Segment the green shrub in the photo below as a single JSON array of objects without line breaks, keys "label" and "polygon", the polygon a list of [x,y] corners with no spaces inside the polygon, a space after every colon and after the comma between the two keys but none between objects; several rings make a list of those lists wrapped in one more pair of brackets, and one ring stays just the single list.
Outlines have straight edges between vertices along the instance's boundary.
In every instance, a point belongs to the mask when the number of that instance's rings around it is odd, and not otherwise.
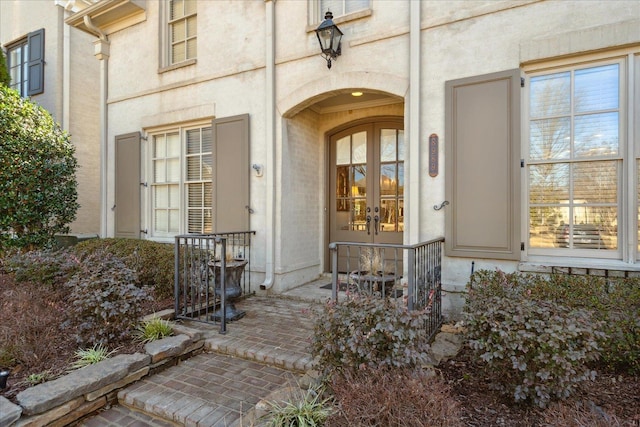
[{"label": "green shrub", "polygon": [[11,80],[6,63],[6,59],[3,51],[1,49],[0,52],[0,85],[10,86],[9,85]]},{"label": "green shrub", "polygon": [[532,290],[540,278],[513,274],[509,275],[499,272],[493,274],[484,272],[474,276],[473,286],[469,293],[465,310],[467,325],[467,336],[470,346],[486,364],[485,373],[495,388],[518,401],[530,401],[544,408],[551,400],[565,398],[574,392],[579,384],[592,378],[596,375],[587,365],[599,357],[598,342],[606,338],[601,329],[602,323],[594,319],[591,311],[569,307],[547,299],[535,298]]},{"label": "green shrub", "polygon": [[443,379],[426,370],[401,368],[372,370],[367,369],[337,375],[332,378],[331,385],[335,401],[336,409],[326,422],[333,427],[370,426],[391,427],[410,426],[455,427],[466,425],[462,422],[460,405],[453,396],[451,388]]},{"label": "green shrub", "polygon": [[69,309],[71,313],[69,317],[77,328],[77,341],[84,344],[90,342],[106,345],[128,338],[136,323],[138,318],[142,315],[141,304],[144,300],[151,298],[146,287],[138,287],[136,273],[129,268],[119,259],[110,253],[97,251],[82,260],[82,268],[67,284],[71,289]]},{"label": "green shrub", "polygon": [[571,307],[588,309],[592,311],[595,320],[603,322],[603,330],[606,336],[599,342],[601,353],[601,360],[599,364],[615,372],[628,372],[634,374],[640,374],[640,279],[620,278],[607,278],[599,276],[585,276],[556,274],[548,278],[535,277],[535,283],[529,286],[534,296],[539,298],[543,296]]},{"label": "green shrub", "polygon": [[427,353],[429,346],[422,329],[426,319],[426,313],[421,311],[409,311],[391,299],[361,294],[353,294],[338,302],[329,301],[315,319],[311,348],[312,355],[317,358],[319,365],[326,375],[335,370],[341,371],[351,369],[391,367],[410,367],[419,366],[429,361]]},{"label": "green shrub", "polygon": [[116,238],[107,238],[103,239],[92,239],[84,241],[73,247],[73,251],[81,258],[88,256],[97,251],[103,251],[119,257],[131,269],[135,271],[142,286],[149,286],[154,289],[156,298],[161,299],[173,296],[174,270],[174,245],[145,240]]},{"label": "green shrub", "polygon": [[3,134],[0,143],[0,255],[11,248],[31,249],[51,246],[54,241],[54,234],[69,232],[68,224],[74,220],[79,206],[77,202],[77,182],[75,176],[77,161],[74,156],[75,150],[68,134],[60,128],[46,110],[28,99],[23,98],[14,90],[0,84],[0,128]]},{"label": "green shrub", "polygon": [[63,285],[77,272],[80,267],[80,260],[72,253],[65,250],[54,251],[50,250],[43,251],[33,251],[22,253],[18,253],[6,259],[4,263],[4,267],[6,271],[15,274],[15,279],[19,282],[30,282],[53,286],[54,285]]}]

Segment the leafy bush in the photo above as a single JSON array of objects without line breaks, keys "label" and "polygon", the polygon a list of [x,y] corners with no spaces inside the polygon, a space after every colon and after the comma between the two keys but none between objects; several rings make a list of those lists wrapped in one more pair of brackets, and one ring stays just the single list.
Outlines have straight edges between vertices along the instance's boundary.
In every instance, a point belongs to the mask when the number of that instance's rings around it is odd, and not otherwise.
[{"label": "leafy bush", "polygon": [[386,427],[407,426],[462,427],[460,404],[452,396],[451,387],[441,378],[421,369],[366,369],[358,372],[346,372],[333,378],[331,384],[337,409],[329,418],[327,424],[333,426],[382,426]]},{"label": "leafy bush", "polygon": [[603,330],[606,336],[599,341],[601,352],[601,360],[600,364],[615,372],[628,372],[634,374],[640,373],[640,279],[622,278],[607,278],[600,276],[584,276],[555,274],[547,278],[536,276],[529,279],[532,283],[528,285],[534,297],[540,298],[544,297],[571,307],[591,310],[595,320],[603,322]]},{"label": "leafy bush", "polygon": [[329,301],[315,319],[314,331],[311,348],[312,355],[317,358],[319,366],[328,374],[335,370],[341,371],[350,369],[390,367],[413,367],[422,365],[429,361],[427,353],[429,346],[421,328],[426,320],[426,313],[419,311],[409,311],[390,299],[361,294],[353,294],[338,302]]},{"label": "leafy bush", "polygon": [[110,253],[97,251],[83,259],[82,270],[73,277],[67,284],[71,289],[69,309],[71,318],[77,329],[77,341],[81,343],[91,342],[104,345],[124,339],[129,336],[141,314],[141,302],[149,298],[148,288],[136,286],[137,278],[135,272],[129,268],[119,259]]},{"label": "leafy bush", "polygon": [[75,176],[77,162],[74,156],[75,148],[71,143],[69,135],[58,126],[47,111],[28,99],[21,98],[17,91],[0,84],[0,128],[2,132],[0,143],[0,254],[11,248],[40,248],[52,245],[54,241],[54,234],[69,232],[68,224],[74,220],[79,206],[77,202],[77,182]]},{"label": "leafy bush", "polygon": [[141,285],[153,287],[156,297],[160,299],[173,296],[174,266],[174,245],[145,240],[116,238],[106,238],[104,239],[92,239],[84,241],[73,247],[73,250],[81,259],[99,251],[103,251],[119,257],[128,267],[136,272]]},{"label": "leafy bush", "polygon": [[43,251],[33,251],[22,253],[18,253],[5,260],[4,267],[6,271],[14,274],[17,281],[21,282],[25,281],[44,284],[45,285],[63,285],[77,272],[80,267],[80,261],[73,253],[65,250],[54,251],[49,250]]},{"label": "leafy bush", "polygon": [[486,364],[486,373],[495,388],[519,401],[531,401],[544,408],[552,399],[565,398],[574,392],[578,384],[593,378],[596,374],[586,365],[599,357],[598,341],[606,338],[602,330],[602,322],[595,321],[590,311],[568,307],[550,300],[534,297],[531,288],[539,279],[498,272],[493,275],[485,272],[474,276],[473,287],[468,294],[466,310],[467,332],[470,345]]},{"label": "leafy bush", "polygon": [[304,393],[292,393],[288,400],[284,402],[277,401],[269,402],[269,409],[264,418],[267,426],[276,427],[288,426],[295,427],[310,427],[323,426],[328,416],[331,414],[330,397],[322,398],[323,389],[310,388]]},{"label": "leafy bush", "polygon": [[0,85],[10,86],[9,85],[11,80],[10,77],[6,63],[6,59],[1,49],[0,52]]},{"label": "leafy bush", "polygon": [[173,333],[173,324],[169,321],[155,316],[150,319],[144,321],[139,324],[136,331],[136,338],[143,343],[155,341],[172,335]]}]

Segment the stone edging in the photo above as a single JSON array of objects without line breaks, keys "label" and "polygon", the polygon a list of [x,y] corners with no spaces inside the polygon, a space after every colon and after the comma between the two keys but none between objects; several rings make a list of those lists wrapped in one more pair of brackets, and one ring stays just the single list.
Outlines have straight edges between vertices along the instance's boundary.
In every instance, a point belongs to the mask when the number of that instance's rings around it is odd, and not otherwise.
[{"label": "stone edging", "polygon": [[[172,366],[204,350],[204,340],[200,331],[175,323],[173,336],[145,344],[145,354],[139,353],[118,355],[98,363],[75,370],[64,376],[23,390],[16,396],[19,406],[0,396],[0,427],[11,427],[64,426],[72,423],[110,404],[116,403],[119,390],[140,379]],[[155,315],[165,318],[173,316],[173,309]]]}]

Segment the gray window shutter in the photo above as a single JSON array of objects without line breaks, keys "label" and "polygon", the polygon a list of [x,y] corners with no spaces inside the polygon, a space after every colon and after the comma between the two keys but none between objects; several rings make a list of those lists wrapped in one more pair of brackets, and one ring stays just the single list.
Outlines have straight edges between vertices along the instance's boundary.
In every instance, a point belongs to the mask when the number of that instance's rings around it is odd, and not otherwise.
[{"label": "gray window shutter", "polygon": [[39,94],[44,92],[44,63],[45,37],[44,28],[36,31],[29,33],[27,37],[28,47],[28,88],[27,95],[30,96]]},{"label": "gray window shutter", "polygon": [[449,256],[520,260],[520,118],[520,69],[446,82],[446,129],[445,142],[446,182],[445,186],[446,198],[451,204],[446,207],[445,222],[445,254]]},{"label": "gray window shutter", "polygon": [[214,162],[213,185],[213,232],[249,231],[249,176],[250,172],[249,155],[249,114],[237,116],[213,120],[213,152]]},{"label": "gray window shutter", "polygon": [[115,165],[116,169],[115,178],[115,237],[134,238],[140,238],[140,166],[141,161],[140,136],[139,132],[115,136]]}]

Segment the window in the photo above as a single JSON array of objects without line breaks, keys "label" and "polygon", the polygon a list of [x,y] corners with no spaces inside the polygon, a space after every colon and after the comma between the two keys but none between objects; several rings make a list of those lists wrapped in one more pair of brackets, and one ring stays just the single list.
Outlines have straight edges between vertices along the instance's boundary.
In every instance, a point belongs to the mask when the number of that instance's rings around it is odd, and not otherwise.
[{"label": "window", "polygon": [[[634,60],[631,55],[626,58],[530,73],[529,78],[528,97],[526,179],[528,207],[529,255],[560,255],[633,260],[633,254],[624,251],[628,247],[638,247],[638,199],[640,191],[636,183],[639,171],[638,148],[633,146],[633,138],[627,140],[625,130],[633,112],[626,109],[626,101],[632,94],[626,94],[625,87],[633,87],[628,64]],[[625,218],[627,212],[636,212],[633,218]]]},{"label": "window", "polygon": [[10,87],[18,91],[22,97],[36,95],[44,92],[44,29],[27,34],[27,37],[7,47],[7,64],[11,80]]},{"label": "window", "polygon": [[171,65],[197,58],[197,17],[196,13],[197,7],[197,0],[170,0],[168,7],[168,43],[169,51],[167,65]]},{"label": "window", "polygon": [[[151,212],[151,237],[172,237],[183,232],[208,233],[212,232],[212,127],[208,126],[188,129],[178,129],[152,135],[151,148]],[[186,164],[184,177],[181,172],[182,164]]]},{"label": "window", "polygon": [[327,10],[331,11],[335,17],[342,16],[351,13],[369,8],[370,4],[370,0],[319,0],[320,12],[320,17],[323,18]]}]

